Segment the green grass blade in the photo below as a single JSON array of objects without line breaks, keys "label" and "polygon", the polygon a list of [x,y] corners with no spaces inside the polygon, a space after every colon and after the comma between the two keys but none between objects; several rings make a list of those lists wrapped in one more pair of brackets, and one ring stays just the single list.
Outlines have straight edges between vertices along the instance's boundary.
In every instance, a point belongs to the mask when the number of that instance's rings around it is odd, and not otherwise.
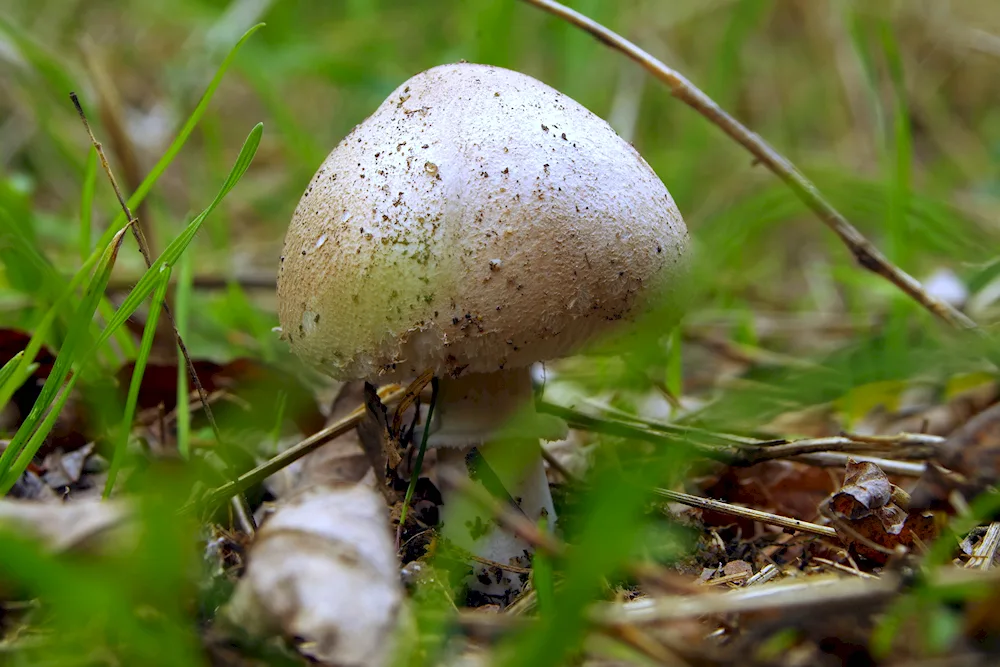
[{"label": "green grass blade", "polygon": [[28,37],[28,32],[21,26],[16,26],[10,22],[0,13],[0,33],[6,35],[24,58],[31,66],[47,83],[51,90],[68,92],[75,87],[72,78],[66,74],[66,68],[62,62],[46,48]]},{"label": "green grass blade", "polygon": [[30,369],[52,325],[86,274],[81,271],[73,279],[56,301],[34,327],[31,337],[18,366],[11,376],[5,381],[0,381],[0,406],[6,405],[16,391],[28,378],[33,373]]},{"label": "green grass blade", "polygon": [[682,356],[681,352],[682,346],[682,334],[680,326],[674,328],[669,340],[669,346],[666,374],[666,384],[667,388],[674,396],[679,398],[683,393],[683,379]]},{"label": "green grass blade", "polygon": [[81,192],[80,213],[79,247],[81,262],[85,262],[91,253],[92,217],[92,213],[97,171],[97,156],[96,149],[92,147],[88,154],[85,171],[84,180]]},{"label": "green grass blade", "polygon": [[6,494],[16,482],[25,469],[26,470],[35,454],[43,444],[46,437],[52,429],[72,391],[80,374],[75,372],[71,376],[39,427],[32,435],[27,444],[23,449],[14,464],[14,470],[22,471],[16,475],[10,476],[0,484],[0,495]]},{"label": "green grass blade", "polygon": [[103,495],[106,500],[112,491],[125,454],[144,373],[153,345],[158,320],[169,283],[171,270],[168,264],[160,269],[157,286],[154,292],[138,355],[135,362],[127,396],[124,414],[121,425],[121,431],[114,450]]},{"label": "green grass blade", "polygon": [[[178,334],[183,341],[187,337],[193,276],[193,264],[190,254],[184,254],[178,264],[179,268],[179,274],[175,292],[174,316]],[[190,458],[190,422],[188,370],[185,364],[177,364],[177,382],[176,425],[178,450],[184,459]]]},{"label": "green grass blade", "polygon": [[237,183],[246,171],[256,152],[264,126],[259,122],[249,134],[231,172],[213,202],[189,224],[181,234],[174,239],[140,279],[118,309],[97,341],[98,345],[103,344],[114,331],[121,327],[153,291],[158,283],[159,273],[164,265],[174,266],[197,233],[205,220]]},{"label": "green grass blade", "polygon": [[[119,346],[120,354],[113,350],[109,350],[109,356],[119,364],[129,359],[134,359],[138,352],[137,346],[132,333],[127,328],[120,328],[114,332],[114,337]],[[98,311],[101,317],[106,322],[114,317],[115,309],[111,302],[106,298],[102,298]]]},{"label": "green grass blade", "polygon": [[105,289],[127,227],[120,229],[106,249],[93,279],[89,285],[83,301],[75,314],[67,337],[38,399],[0,459],[0,483],[9,489],[24,470],[11,468],[14,460],[29,462],[35,451],[29,452],[26,461],[21,453],[38,426],[44,412],[55,398],[56,393],[74,364],[81,365],[120,328],[158,284],[163,267],[175,264],[194,237],[204,221],[238,182],[249,166],[259,145],[263,126],[259,122],[249,134],[231,172],[213,202],[170,244],[142,277],[110,320],[92,348],[81,356],[77,348],[89,332],[90,323]]},{"label": "green grass blade", "polygon": [[[265,24],[260,23],[247,30],[226,56],[213,77],[198,103],[176,137],[156,164],[128,200],[129,208],[136,210],[168,167],[184,145],[205,112],[224,75],[232,63],[240,49],[250,36]],[[122,212],[102,234],[95,248],[84,261],[81,272],[88,273],[97,262],[101,255],[100,249],[106,246],[110,241],[115,229],[126,223],[125,216]],[[135,356],[135,347],[130,338],[118,336],[119,343],[126,356]],[[106,299],[102,304],[102,313],[107,313],[108,303]],[[139,301],[141,303],[150,292],[151,288]],[[113,332],[119,331],[116,326]]]},{"label": "green grass blade", "polygon": [[[25,354],[25,350],[22,350],[9,359],[0,370],[0,387],[3,387],[9,379],[13,376]],[[6,401],[0,401],[0,407],[6,404]]]},{"label": "green grass blade", "polygon": [[402,530],[421,470],[426,451],[431,421],[436,405],[438,396],[439,382],[438,378],[434,377],[431,381],[432,385],[432,393],[427,416],[424,422],[424,426],[420,446],[414,464],[410,481],[408,485],[401,511],[399,525]]},{"label": "green grass blade", "polygon": [[[537,606],[539,615],[545,619],[556,613],[554,574],[554,568],[552,560],[546,554],[539,550],[532,556],[532,582],[537,598]],[[549,532],[548,520],[544,517],[538,521],[538,528],[544,533]]]},{"label": "green grass blade", "polygon": [[[0,484],[8,490],[24,470],[11,468],[14,460],[21,460],[22,451],[39,427],[43,415],[53,401],[75,362],[79,360],[81,343],[86,340],[94,314],[102,297],[128,227],[122,227],[107,247],[83,298],[72,319],[70,328],[50,373],[35,404],[0,458]],[[33,450],[27,459],[34,455]]]}]

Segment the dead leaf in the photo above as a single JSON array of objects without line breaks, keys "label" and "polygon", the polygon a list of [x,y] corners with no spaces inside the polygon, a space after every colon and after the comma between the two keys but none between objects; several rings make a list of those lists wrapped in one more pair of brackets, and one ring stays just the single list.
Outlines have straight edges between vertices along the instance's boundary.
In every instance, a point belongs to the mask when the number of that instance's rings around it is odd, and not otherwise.
[{"label": "dead leaf", "polygon": [[826,506],[835,520],[834,525],[839,535],[851,552],[878,563],[885,563],[890,555],[900,546],[911,549],[919,542],[927,543],[937,535],[937,526],[933,514],[916,511],[908,511],[896,503],[896,498],[905,503],[905,494],[891,483],[883,471],[874,462],[849,459],[843,487],[826,501]]},{"label": "dead leaf", "polygon": [[108,534],[113,530],[119,530],[127,526],[130,512],[122,503],[97,500],[83,500],[71,503],[45,503],[8,500],[0,500],[0,525],[13,528],[19,532],[38,537],[50,550],[57,551],[79,548],[83,549],[111,547],[112,542],[108,540]]},{"label": "dead leaf", "polygon": [[831,506],[834,510],[851,520],[866,516],[873,510],[884,507],[889,501],[892,493],[892,486],[884,472],[875,463],[868,461],[856,461],[849,459],[847,466],[847,471],[843,485],[839,492],[833,495]]},{"label": "dead leaf", "polygon": [[752,576],[753,572],[753,568],[751,564],[743,560],[734,560],[726,563],[723,568],[723,576],[728,576],[732,577],[738,575]]}]

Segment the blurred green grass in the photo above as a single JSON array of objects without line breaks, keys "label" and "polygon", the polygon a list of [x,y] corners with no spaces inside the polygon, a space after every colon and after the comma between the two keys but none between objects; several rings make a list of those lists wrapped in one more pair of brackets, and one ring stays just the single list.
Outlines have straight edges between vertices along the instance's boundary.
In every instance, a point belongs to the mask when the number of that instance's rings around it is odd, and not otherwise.
[{"label": "blurred green grass", "polygon": [[[241,35],[261,20],[268,24],[243,46],[188,140],[147,197],[142,219],[159,251],[180,234],[193,214],[212,201],[249,129],[262,120],[267,130],[240,187],[211,216],[184,256],[192,276],[222,278],[225,290],[179,290],[191,353],[220,360],[247,355],[294,365],[273,334],[273,290],[253,287],[273,279],[285,227],[304,186],[327,152],[406,78],[433,65],[463,59],[518,69],[550,84],[616,124],[667,184],[686,219],[699,252],[689,320],[716,323],[719,311],[736,321],[726,332],[739,341],[759,344],[755,312],[821,313],[863,327],[860,334],[825,357],[819,370],[762,369],[753,374],[754,389],[723,392],[692,420],[713,430],[751,430],[780,411],[834,401],[862,384],[976,370],[995,350],[956,339],[881,280],[852,265],[851,256],[770,173],[622,57],[579,32],[514,0],[279,2],[275,0],[216,1],[6,0],[0,17],[0,324],[35,331],[47,313],[56,313],[44,340],[57,350],[66,345],[76,303],[59,300],[101,234],[123,222],[66,95],[78,91],[119,175],[128,195],[155,166],[196,106],[217,67]],[[907,271],[919,277],[948,266],[971,287],[985,288],[996,276],[1000,210],[1000,5],[988,2],[941,3],[925,0],[880,6],[861,0],[632,0],[621,2],[582,0],[568,4],[629,37],[684,74],[800,166],[841,211]],[[586,629],[584,606],[620,577],[622,564],[643,548],[675,553],[687,542],[644,514],[645,488],[676,483],[688,463],[688,451],[651,455],[605,437],[608,452],[576,523],[566,527],[576,548],[555,570],[556,586],[539,625],[510,641],[510,664],[550,665],[580,649]],[[130,586],[161,568],[175,578],[187,577],[169,557],[195,535],[193,526],[163,535],[132,581],[114,583],[115,561],[104,565],[101,611],[146,664],[192,664],[187,647],[159,655],[148,646],[175,638],[124,622],[135,603]],[[588,379],[594,390],[619,390],[622,407],[657,379],[676,391],[683,386],[679,335],[668,348],[652,321],[628,365],[595,364]],[[38,595],[64,594],[77,575],[57,561],[11,545],[5,558],[11,571]],[[129,287],[139,281],[145,265],[127,239],[111,282]],[[126,174],[107,110],[114,97],[139,170]],[[82,586],[56,603],[71,621],[95,596]],[[107,374],[137,349],[121,342],[104,350],[99,362]],[[163,628],[183,627],[187,613],[172,598]],[[32,561],[54,581],[36,580],[14,565]],[[779,345],[814,353],[818,343],[800,339]],[[434,664],[426,641],[411,663]],[[89,635],[67,634],[65,654]],[[164,481],[165,494],[180,504],[183,493]],[[151,514],[145,524],[154,534],[164,516]],[[103,71],[115,90],[98,85]]]}]

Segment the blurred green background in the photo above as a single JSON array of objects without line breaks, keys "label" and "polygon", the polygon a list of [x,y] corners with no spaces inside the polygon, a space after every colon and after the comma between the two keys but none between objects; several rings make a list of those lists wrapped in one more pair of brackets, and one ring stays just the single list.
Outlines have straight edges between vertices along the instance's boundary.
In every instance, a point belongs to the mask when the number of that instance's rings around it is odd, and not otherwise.
[{"label": "blurred green background", "polygon": [[[509,67],[531,74],[582,102],[635,144],[671,190],[707,260],[712,304],[729,309],[745,304],[867,313],[893,290],[850,266],[849,256],[769,172],[627,60],[577,30],[515,0],[460,2],[348,0],[308,3],[259,0],[106,2],[66,0],[7,0],[0,15],[0,164],[4,193],[0,205],[33,231],[48,256],[69,274],[77,264],[77,222],[87,140],[65,95],[75,88],[95,121],[113,115],[118,129],[96,122],[126,192],[148,171],[196,103],[217,64],[242,33],[259,20],[269,24],[246,44],[198,128],[140,213],[156,248],[162,248],[189,215],[210,200],[248,130],[260,120],[266,129],[260,152],[237,193],[213,216],[193,249],[196,276],[239,277],[265,285],[274,275],[283,233],[297,199],[326,153],[406,78],[433,65],[463,59]],[[1000,11],[995,3],[919,1],[881,3],[807,0],[579,1],[571,5],[629,37],[688,77],[800,166],[838,207],[904,268],[921,278],[941,264],[967,274],[992,256],[1000,189],[1000,77],[996,76]],[[258,289],[250,298],[263,320],[250,322],[245,308],[212,308],[192,333],[194,350],[217,355],[238,349],[271,354],[260,334],[270,322],[270,289]],[[6,322],[25,322],[31,295],[0,282],[0,312]],[[94,235],[117,210],[104,182],[98,183]],[[118,280],[126,281],[141,271],[141,257],[129,250],[119,259]]]},{"label": "blurred green background", "polygon": [[[591,394],[618,387],[638,394],[663,381],[676,394],[712,394],[716,400],[685,418],[713,429],[755,429],[784,411],[841,400],[860,387],[884,396],[884,381],[906,381],[930,371],[941,382],[959,371],[978,370],[978,349],[944,337],[941,327],[883,280],[858,268],[842,245],[772,174],[624,57],[562,22],[516,0],[231,0],[4,0],[0,6],[0,325],[32,330],[56,300],[59,284],[37,272],[40,260],[68,281],[119,210],[100,171],[93,206],[80,205],[87,180],[89,142],[67,97],[77,91],[127,195],[137,187],[188,118],[220,63],[245,30],[266,21],[242,48],[193,133],[138,212],[156,255],[214,198],[253,125],[264,122],[262,143],[247,174],[206,223],[186,254],[196,284],[188,305],[187,341],[193,355],[221,362],[242,356],[293,364],[276,337],[273,284],[285,228],[304,187],[329,150],[404,80],[428,67],[461,59],[518,69],[568,94],[604,118],[635,145],[669,188],[686,219],[699,255],[686,333],[706,331],[737,344],[824,360],[823,369],[781,365],[753,373],[743,385],[716,386],[716,370],[673,338],[668,346],[652,334],[646,367],[624,369],[611,363],[565,368]],[[944,267],[964,290],[967,310],[986,327],[997,321],[1000,224],[1000,3],[990,0],[620,0],[579,0],[568,4],[631,39],[678,70],[799,166],[831,201],[902,268],[921,279]],[[650,467],[641,452],[629,460],[643,474],[628,481],[600,466],[573,537],[590,550],[560,570],[567,581],[551,623],[518,644],[518,664],[548,664],[581,642],[583,604],[601,593],[602,578],[639,550],[681,544],[663,525],[639,519],[646,487],[676,483],[682,454],[663,455]],[[57,594],[82,576],[109,583],[79,595],[107,595],[101,606],[112,625],[130,615],[131,592],[114,588],[115,563],[98,577],[23,548],[4,555],[6,566],[36,594]],[[145,267],[130,237],[117,260],[109,294],[117,304]],[[149,661],[174,634],[157,635],[143,625],[118,627],[144,649],[127,655]],[[133,565],[135,582],[165,571],[182,579],[181,565],[151,557]],[[67,595],[61,608],[70,620],[91,613],[93,601]],[[169,553],[190,536],[179,528],[144,553]],[[136,352],[120,345],[102,363],[112,372]],[[188,664],[190,645],[182,643],[175,654],[160,654],[162,664]],[[57,326],[45,341],[58,350],[66,330]],[[179,619],[191,611],[172,601],[161,604]],[[164,508],[151,501],[148,521],[162,521]],[[861,394],[856,415],[872,406],[872,398]],[[161,590],[145,604],[156,606],[171,596]]]}]

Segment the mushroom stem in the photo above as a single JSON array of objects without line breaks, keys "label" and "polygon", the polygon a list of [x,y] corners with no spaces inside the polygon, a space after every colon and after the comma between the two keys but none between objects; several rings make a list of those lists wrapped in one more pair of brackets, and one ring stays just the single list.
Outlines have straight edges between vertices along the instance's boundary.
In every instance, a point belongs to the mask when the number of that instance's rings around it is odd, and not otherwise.
[{"label": "mushroom stem", "polygon": [[[533,524],[544,518],[551,529],[556,518],[538,438],[562,437],[566,425],[548,422],[531,409],[531,383],[529,369],[521,368],[487,374],[470,374],[461,378],[442,380],[436,410],[441,417],[427,442],[436,449],[439,469],[468,478],[502,500],[512,499]],[[526,541],[498,527],[492,517],[484,516],[479,508],[446,487],[442,490],[444,503],[443,521],[449,536],[461,547],[486,560],[521,568],[529,566],[533,549]],[[524,586],[526,575],[476,563],[469,584],[471,590],[501,604],[507,604]],[[474,447],[487,465],[487,470],[471,454]]]},{"label": "mushroom stem", "polygon": [[[498,526],[493,517],[483,515],[481,509],[446,486],[443,492],[443,522],[450,536],[460,547],[484,559],[503,565],[511,565],[521,568],[529,567],[534,549],[527,541]],[[534,523],[544,518],[551,530],[556,517],[538,443],[525,443],[521,445],[533,444],[536,453],[516,469],[490,466],[503,487],[525,515]],[[528,577],[524,574],[473,562],[473,572],[468,582],[470,590],[488,597],[491,601],[505,606],[521,591]],[[472,449],[449,447],[438,450],[438,466],[471,479],[491,492],[491,484],[482,482],[481,475],[469,474],[473,465],[468,456]],[[489,462],[489,456],[507,458],[498,449],[511,443],[495,443],[479,449],[479,453]]]}]

